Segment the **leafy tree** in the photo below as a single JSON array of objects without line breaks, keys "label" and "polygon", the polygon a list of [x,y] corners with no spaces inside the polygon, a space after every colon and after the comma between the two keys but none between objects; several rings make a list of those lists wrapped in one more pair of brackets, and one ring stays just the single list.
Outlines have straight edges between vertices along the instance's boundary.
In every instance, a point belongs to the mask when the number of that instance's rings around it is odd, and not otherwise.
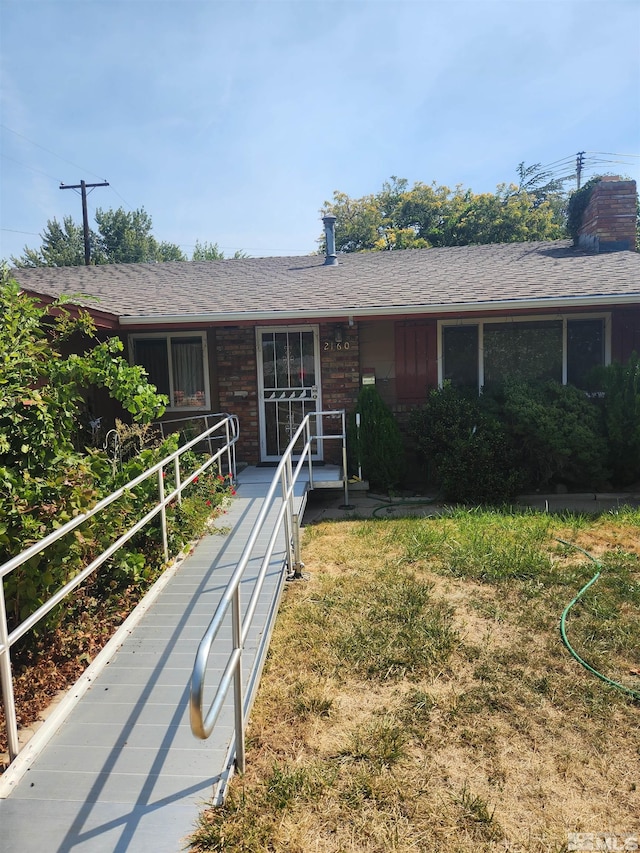
[{"label": "leafy tree", "polygon": [[[210,243],[206,241],[201,244],[197,239],[192,256],[192,261],[212,261],[225,259],[224,252],[220,250],[217,243]],[[249,257],[246,253],[237,249],[232,257],[236,259]]]},{"label": "leafy tree", "polygon": [[143,208],[127,213],[122,207],[114,211],[98,209],[95,216],[98,227],[98,256],[100,263],[121,263],[158,262],[174,260],[182,261],[187,260],[177,245],[157,241],[152,234],[152,221],[150,216]]},{"label": "leafy tree", "polygon": [[476,194],[459,186],[455,190],[433,183],[429,185],[419,182],[409,189],[407,180],[395,177],[384,183],[381,192],[354,199],[341,192],[334,192],[333,201],[324,203],[322,214],[332,213],[336,216],[336,244],[338,251],[347,252],[526,241],[555,239],[564,235],[561,206],[551,203],[554,191],[550,183],[539,187],[539,176],[533,175],[521,164],[524,184],[520,186],[503,184],[498,186],[495,193]]},{"label": "leafy tree", "polygon": [[562,220],[566,214],[566,206],[567,198],[563,187],[568,180],[573,180],[574,176],[570,175],[560,178],[553,178],[552,170],[544,169],[539,162],[526,167],[523,161],[517,166],[518,181],[518,192],[525,192],[534,197],[536,206],[548,201]]},{"label": "leafy tree", "polygon": [[[84,389],[89,385],[103,387],[131,413],[135,420],[149,420],[162,414],[167,401],[148,382],[143,368],[131,365],[120,355],[124,346],[117,337],[95,344],[95,327],[89,315],[81,311],[75,320],[60,300],[45,308],[22,292],[18,283],[3,270],[0,286],[0,449],[5,464],[35,473],[46,473],[49,465],[74,453],[72,440],[80,413]],[[80,332],[93,346],[83,354],[62,355],[61,346],[72,334]]]},{"label": "leafy tree", "polygon": [[[60,524],[96,503],[110,467],[104,456],[77,451],[73,439],[78,433],[83,405],[83,391],[89,384],[103,388],[140,422],[162,415],[166,401],[147,380],[144,370],[122,359],[122,343],[116,338],[93,345],[83,354],[62,355],[65,341],[73,334],[83,334],[90,345],[94,343],[95,329],[89,315],[81,312],[75,320],[60,301],[44,308],[21,291],[18,284],[3,271],[0,281],[0,565],[51,529],[53,519]],[[61,543],[59,552],[37,556],[7,578],[7,593],[16,617],[26,603],[36,606],[48,588],[64,579],[69,568],[68,550],[84,548],[83,542]]]},{"label": "leafy tree", "polygon": [[[121,208],[115,210],[97,210],[95,217],[97,230],[90,230],[91,259],[93,264],[182,261],[187,259],[176,244],[156,240],[152,233],[152,221],[150,215],[142,208],[129,212]],[[55,218],[48,221],[42,236],[42,246],[36,250],[25,247],[23,254],[20,258],[11,257],[11,261],[17,268],[84,265],[84,244],[82,227],[74,223],[72,217],[65,217],[62,226]]]},{"label": "leafy tree", "polygon": [[[19,259],[11,258],[15,266],[24,268],[43,267],[56,267],[84,265],[84,247],[83,228],[75,223],[70,215],[63,219],[62,225],[55,219],[49,220],[41,236],[42,240],[42,245],[40,249],[36,250],[25,247],[23,256]],[[95,244],[95,234],[91,234],[91,243]]]}]

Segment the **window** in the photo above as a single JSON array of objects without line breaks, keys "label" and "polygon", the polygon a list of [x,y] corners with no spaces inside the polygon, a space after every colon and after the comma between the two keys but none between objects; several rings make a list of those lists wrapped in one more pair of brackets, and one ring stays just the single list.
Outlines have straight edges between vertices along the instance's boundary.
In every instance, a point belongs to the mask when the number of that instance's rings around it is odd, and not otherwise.
[{"label": "window", "polygon": [[575,318],[512,319],[500,322],[478,321],[474,323],[448,324],[445,320],[441,325],[441,346],[440,381],[449,380],[455,385],[481,388],[511,378],[527,380],[550,379],[584,388],[588,371],[608,362],[607,333],[607,317]]},{"label": "window", "polygon": [[525,380],[544,379],[551,379],[562,383],[563,344],[562,346],[563,325],[561,320],[540,322],[484,323],[484,386],[496,384],[508,378]]},{"label": "window", "polygon": [[169,409],[210,409],[206,338],[204,333],[177,333],[173,335],[158,334],[132,337],[131,344],[133,362],[145,368],[149,376],[149,381],[156,386],[159,392],[167,395],[170,401]]},{"label": "window", "polygon": [[567,325],[567,382],[581,388],[585,386],[585,375],[593,368],[605,364],[605,343],[604,324],[601,319],[570,320]]},{"label": "window", "polygon": [[478,387],[478,326],[474,325],[468,326],[453,326],[445,327],[443,331],[444,367],[443,378],[450,381],[454,384],[469,387]]}]

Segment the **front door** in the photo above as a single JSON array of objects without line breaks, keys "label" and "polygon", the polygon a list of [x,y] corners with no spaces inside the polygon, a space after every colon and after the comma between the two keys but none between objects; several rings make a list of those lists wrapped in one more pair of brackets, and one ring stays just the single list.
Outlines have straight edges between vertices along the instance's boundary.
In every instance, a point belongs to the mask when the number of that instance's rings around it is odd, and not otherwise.
[{"label": "front door", "polygon": [[[259,383],[261,456],[263,461],[275,461],[280,458],[302,420],[310,412],[321,411],[319,346],[318,327],[302,326],[266,327],[257,329],[258,376]],[[322,459],[321,442],[316,442],[313,448],[313,459]]]}]

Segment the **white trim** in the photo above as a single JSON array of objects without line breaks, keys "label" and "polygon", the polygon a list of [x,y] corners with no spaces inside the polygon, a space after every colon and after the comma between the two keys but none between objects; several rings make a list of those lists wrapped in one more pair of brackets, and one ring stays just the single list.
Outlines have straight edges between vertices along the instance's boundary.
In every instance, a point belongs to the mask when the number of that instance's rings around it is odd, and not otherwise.
[{"label": "white trim", "polygon": [[[164,339],[167,344],[169,387],[169,403],[165,412],[207,412],[211,410],[211,401],[207,339],[206,331],[198,330],[184,331],[142,332],[130,333],[128,337],[129,357],[130,364],[136,364],[134,355],[134,345],[136,340]],[[203,376],[205,399],[204,406],[178,406],[172,405],[174,398],[174,390],[173,367],[171,353],[171,340],[177,338],[200,338],[202,344]]]},{"label": "white trim", "polygon": [[465,326],[478,327],[478,389],[482,388],[484,384],[484,325],[488,323],[494,325],[500,323],[508,324],[554,321],[562,321],[562,384],[567,384],[567,322],[573,320],[581,320],[600,319],[604,321],[604,364],[608,365],[611,361],[611,312],[594,312],[582,314],[570,314],[520,315],[513,317],[490,318],[467,317],[463,319],[439,320],[437,324],[437,350],[438,384],[441,388],[443,384],[444,346],[443,341],[443,331],[444,327]]},{"label": "white trim", "polygon": [[314,320],[329,317],[352,317],[356,319],[368,317],[416,315],[420,317],[448,313],[456,313],[472,316],[480,312],[544,309],[563,312],[566,308],[626,305],[638,306],[640,302],[640,292],[625,294],[601,294],[579,297],[551,297],[517,300],[484,301],[475,303],[421,304],[368,308],[353,306],[313,309],[305,308],[284,313],[276,311],[242,311],[172,315],[119,316],[120,326],[198,323],[225,323],[266,320],[286,325],[289,320],[293,325],[307,319]]},{"label": "white trim", "polygon": [[[263,334],[298,332],[313,332],[314,364],[317,393],[314,400],[316,411],[322,411],[321,365],[320,352],[319,326],[314,324],[304,324],[302,325],[287,325],[259,326],[255,327],[256,339],[257,381],[258,395],[260,456],[262,461],[275,461],[281,457],[267,454],[265,398],[263,360],[262,347],[261,343]],[[317,453],[312,455],[312,461],[322,461],[323,457],[322,441],[320,438],[317,442]]]}]

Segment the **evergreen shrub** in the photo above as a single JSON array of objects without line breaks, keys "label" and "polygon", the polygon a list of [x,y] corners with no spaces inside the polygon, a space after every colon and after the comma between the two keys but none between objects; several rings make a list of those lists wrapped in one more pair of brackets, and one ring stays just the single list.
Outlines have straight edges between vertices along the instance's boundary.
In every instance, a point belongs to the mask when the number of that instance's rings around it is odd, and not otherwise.
[{"label": "evergreen shrub", "polygon": [[515,463],[515,453],[503,426],[497,418],[483,409],[477,395],[455,388],[448,382],[441,388],[431,390],[425,405],[411,412],[409,423],[409,431],[416,444],[418,454],[428,466],[444,499],[459,502],[486,503],[501,503],[511,500],[520,488],[522,473]]},{"label": "evergreen shrub", "polygon": [[[371,488],[387,492],[395,490],[403,483],[406,470],[405,450],[399,426],[391,410],[383,400],[375,386],[362,386],[357,400],[355,412],[350,417],[348,446],[351,471],[355,471],[360,467]],[[360,413],[360,428],[356,428],[355,413]]]},{"label": "evergreen shrub", "polygon": [[640,358],[637,352],[633,352],[625,365],[616,362],[592,372],[593,385],[602,391],[602,397],[596,400],[599,405],[602,422],[602,428],[607,446],[608,463],[611,470],[613,484],[620,486],[627,486],[640,480]]},{"label": "evergreen shrub", "polygon": [[529,382],[518,380],[507,380],[497,388],[485,392],[481,398],[481,405],[501,421],[511,444],[516,450],[516,463],[522,471],[522,485],[528,489],[548,489],[561,484],[572,490],[600,488],[609,478],[606,443],[601,429],[599,412],[593,401],[580,389],[553,381]]}]

